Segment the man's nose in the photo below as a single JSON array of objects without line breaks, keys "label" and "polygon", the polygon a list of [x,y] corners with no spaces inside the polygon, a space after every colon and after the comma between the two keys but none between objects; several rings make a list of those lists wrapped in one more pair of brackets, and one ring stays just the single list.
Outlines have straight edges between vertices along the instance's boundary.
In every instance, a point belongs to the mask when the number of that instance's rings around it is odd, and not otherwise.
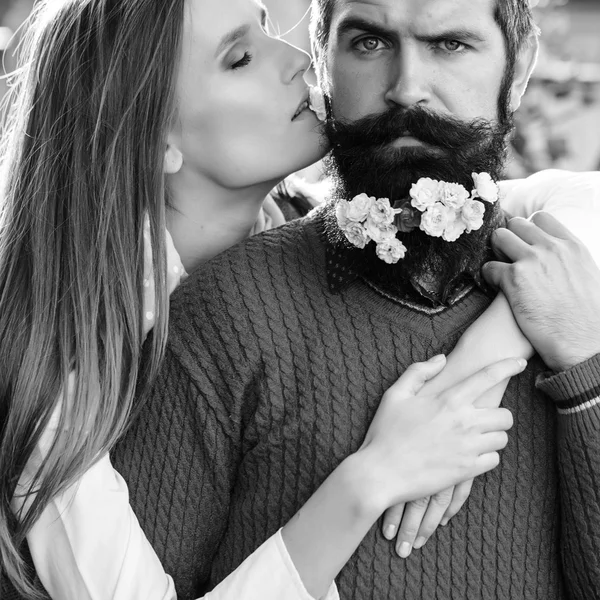
[{"label": "man's nose", "polygon": [[389,105],[395,105],[407,108],[416,105],[428,105],[431,99],[431,92],[428,84],[427,69],[420,56],[419,49],[409,45],[403,47],[400,56],[391,67],[392,71],[388,90],[385,97],[386,101]]},{"label": "man's nose", "polygon": [[310,68],[312,60],[310,55],[306,52],[282,40],[278,40],[282,45],[280,46],[282,70],[282,81],[287,84],[290,83],[298,77],[302,77],[306,71]]}]

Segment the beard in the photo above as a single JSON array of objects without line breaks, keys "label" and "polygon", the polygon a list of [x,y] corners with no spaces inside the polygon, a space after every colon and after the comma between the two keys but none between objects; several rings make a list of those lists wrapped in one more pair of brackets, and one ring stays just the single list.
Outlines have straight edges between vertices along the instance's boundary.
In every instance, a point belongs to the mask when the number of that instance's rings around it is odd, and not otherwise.
[{"label": "beard", "polygon": [[[479,119],[468,123],[415,106],[410,109],[394,108],[380,115],[368,116],[351,124],[331,118],[325,126],[333,149],[325,162],[326,169],[333,182],[333,199],[351,199],[362,192],[370,196],[390,198],[391,203],[408,198],[410,189],[417,180],[424,177],[461,184],[468,190],[473,189],[472,173],[488,172],[496,182],[502,177],[507,148],[506,140],[513,127],[512,117],[504,116],[497,123]],[[484,287],[479,273],[481,265],[488,257],[490,234],[505,221],[499,204],[484,203],[486,209],[483,226],[451,243],[427,235],[418,229],[408,233],[400,233],[396,236],[408,249],[405,258],[395,265],[389,265],[377,258],[374,244],[368,244],[364,250],[353,251],[331,214],[326,220],[326,232],[331,243],[347,248],[350,267],[389,289],[406,289],[407,283],[435,303],[444,303],[465,278],[471,278]],[[424,145],[396,148],[391,144],[407,133]]]}]

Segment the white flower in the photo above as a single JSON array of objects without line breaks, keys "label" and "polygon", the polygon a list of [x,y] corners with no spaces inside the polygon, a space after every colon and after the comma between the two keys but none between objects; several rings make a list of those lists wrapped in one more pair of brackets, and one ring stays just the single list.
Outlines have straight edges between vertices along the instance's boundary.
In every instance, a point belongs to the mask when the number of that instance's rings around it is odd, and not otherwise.
[{"label": "white flower", "polygon": [[357,222],[361,222],[365,221],[370,212],[371,208],[377,199],[370,197],[363,193],[357,196],[351,201],[349,203],[348,209],[346,213],[346,218],[350,221]]},{"label": "white flower", "polygon": [[322,90],[318,87],[312,85],[309,89],[309,107],[315,114],[320,121],[325,121],[327,116],[325,99]]},{"label": "white flower", "polygon": [[454,219],[454,211],[445,206],[440,202],[436,202],[435,204],[429,207],[421,217],[420,229],[432,237],[441,237],[449,223]]},{"label": "white flower", "polygon": [[371,207],[369,217],[374,224],[392,224],[396,214],[390,204],[389,199],[385,198],[379,198]]},{"label": "white flower", "polygon": [[467,199],[469,199],[470,195],[466,188],[460,184],[452,183],[440,182],[440,199],[446,207],[458,210],[463,207]]},{"label": "white flower", "polygon": [[480,198],[490,203],[494,203],[498,200],[499,194],[498,186],[492,179],[488,173],[472,173],[472,176],[477,194]]},{"label": "white flower", "polygon": [[436,203],[439,199],[439,192],[440,182],[437,181],[430,178],[420,178],[417,183],[413,185],[410,191],[411,201],[412,206],[423,212]]},{"label": "white flower", "polygon": [[388,264],[394,264],[405,257],[407,249],[400,241],[395,238],[377,244],[376,253],[379,258]]},{"label": "white flower", "polygon": [[350,221],[349,221],[343,231],[348,241],[355,246],[361,249],[363,249],[370,240],[365,228],[362,224]]},{"label": "white flower", "polygon": [[476,200],[469,199],[462,208],[461,216],[466,226],[467,233],[480,229],[482,227],[485,211],[485,207],[483,203]]},{"label": "white flower", "polygon": [[377,243],[380,243],[394,238],[398,232],[397,227],[392,223],[385,223],[377,224],[370,216],[365,225],[366,232],[369,237]]},{"label": "white flower", "polygon": [[347,216],[349,208],[349,203],[345,200],[340,200],[336,206],[336,217],[338,225],[342,230],[345,229],[348,223],[348,218]]},{"label": "white flower", "polygon": [[467,226],[461,216],[461,211],[456,211],[454,215],[454,219],[449,222],[444,231],[442,235],[443,241],[452,242],[456,241],[465,231]]}]

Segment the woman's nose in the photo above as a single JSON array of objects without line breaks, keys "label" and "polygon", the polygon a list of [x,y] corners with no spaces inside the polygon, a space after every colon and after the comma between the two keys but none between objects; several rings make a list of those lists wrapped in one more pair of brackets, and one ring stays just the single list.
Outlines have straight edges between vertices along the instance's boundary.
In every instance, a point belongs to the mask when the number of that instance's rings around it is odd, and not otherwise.
[{"label": "woman's nose", "polygon": [[312,62],[311,56],[306,52],[282,40],[279,40],[282,45],[280,51],[282,54],[282,78],[285,83],[290,83],[299,76],[302,77],[310,67]]}]

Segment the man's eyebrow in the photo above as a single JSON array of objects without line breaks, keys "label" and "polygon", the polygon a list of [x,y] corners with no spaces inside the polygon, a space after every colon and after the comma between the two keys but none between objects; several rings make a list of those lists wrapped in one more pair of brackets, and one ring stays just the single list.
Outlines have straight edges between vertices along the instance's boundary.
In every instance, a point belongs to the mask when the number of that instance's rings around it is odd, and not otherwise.
[{"label": "man's eyebrow", "polygon": [[437,42],[445,40],[453,40],[467,42],[485,43],[485,39],[473,31],[471,30],[460,28],[455,29],[450,29],[434,34],[425,34],[415,35],[415,37],[418,41],[429,42]]},{"label": "man's eyebrow", "polygon": [[[222,37],[218,45],[215,55],[217,57],[228,47],[243,38],[247,35],[251,27],[249,24],[245,24],[229,32]],[[260,18],[261,26],[265,27],[268,17],[267,10],[263,7],[261,7],[260,14]]]},{"label": "man's eyebrow", "polygon": [[361,31],[383,37],[389,37],[395,35],[395,32],[369,20],[358,16],[348,16],[341,20],[337,27],[337,34],[339,38],[351,31]]}]

